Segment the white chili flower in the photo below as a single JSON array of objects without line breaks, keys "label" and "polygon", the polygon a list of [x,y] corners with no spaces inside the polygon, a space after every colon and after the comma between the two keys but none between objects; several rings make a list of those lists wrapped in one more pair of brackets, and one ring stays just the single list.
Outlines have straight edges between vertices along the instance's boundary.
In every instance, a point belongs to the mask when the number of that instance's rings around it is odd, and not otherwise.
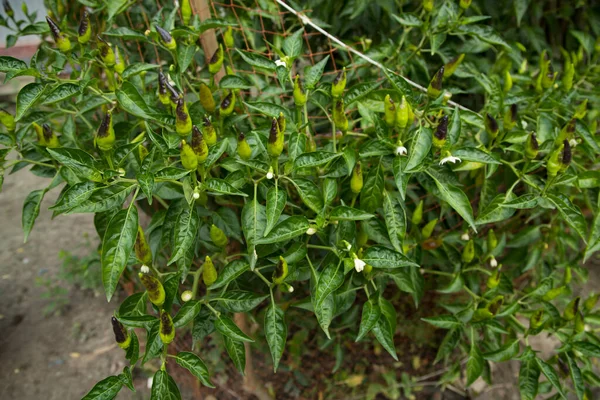
[{"label": "white chili flower", "polygon": [[288,288],[288,292],[290,293],[294,292],[294,290],[293,286],[289,285]]},{"label": "white chili flower", "polygon": [[398,156],[405,155],[407,154],[407,150],[406,147],[402,146],[397,146],[395,150],[395,154]]},{"label": "white chili flower", "polygon": [[444,158],[440,160],[439,165],[442,165],[448,162],[454,163],[459,162],[461,162],[461,160],[459,157],[455,157],[448,153],[448,155],[444,157]]},{"label": "white chili flower", "polygon": [[364,261],[358,258],[354,258],[354,267],[357,272],[361,272],[363,271],[366,264]]},{"label": "white chili flower", "polygon": [[490,265],[492,268],[496,268],[498,265],[498,263],[496,259],[492,256],[490,261]]},{"label": "white chili flower", "polygon": [[273,169],[274,168],[270,167],[266,176],[266,178],[270,180],[273,179],[274,175]]},{"label": "white chili flower", "polygon": [[197,200],[198,198],[199,200],[200,194],[198,192],[194,192],[193,194],[193,198]]},{"label": "white chili flower", "polygon": [[469,241],[470,240],[470,236],[469,236],[468,232],[466,232],[461,235],[461,240],[465,241]]},{"label": "white chili flower", "polygon": [[189,290],[187,290],[183,292],[181,296],[181,300],[184,302],[187,302],[191,300],[193,296],[192,292]]},{"label": "white chili flower", "polygon": [[306,234],[309,235],[314,235],[317,231],[317,229],[315,227],[311,226],[307,229]]},{"label": "white chili flower", "polygon": [[276,66],[282,66],[286,68],[287,68],[286,62],[284,60],[280,59],[275,61]]},{"label": "white chili flower", "polygon": [[142,265],[141,268],[141,272],[144,274],[148,274],[150,271],[149,267],[146,265]]},{"label": "white chili flower", "polygon": [[[352,245],[348,242],[345,240],[343,240],[342,243],[345,246],[346,250],[346,251],[350,251],[352,249]],[[355,254],[354,257],[356,258]]]},{"label": "white chili flower", "polygon": [[573,148],[575,148],[578,144],[577,140],[575,139],[571,139],[569,142],[570,146]]}]

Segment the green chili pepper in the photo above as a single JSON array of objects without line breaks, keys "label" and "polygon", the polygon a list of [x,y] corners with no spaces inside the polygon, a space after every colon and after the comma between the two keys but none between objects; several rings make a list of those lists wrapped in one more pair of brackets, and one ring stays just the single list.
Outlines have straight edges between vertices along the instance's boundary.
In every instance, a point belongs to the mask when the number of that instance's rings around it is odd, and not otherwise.
[{"label": "green chili pepper", "polygon": [[448,126],[448,116],[444,115],[441,119],[433,135],[432,142],[434,146],[439,149],[443,148],[446,142]]},{"label": "green chili pepper", "polygon": [[445,69],[443,65],[433,77],[427,89],[427,93],[430,98],[436,98],[440,96],[442,88],[442,83],[444,75]]},{"label": "green chili pepper", "polygon": [[555,177],[561,168],[561,164],[559,160],[560,155],[561,156],[563,144],[560,147],[552,152],[547,162],[547,171],[548,177]]},{"label": "green chili pepper", "polygon": [[199,97],[200,103],[206,112],[210,113],[214,112],[216,107],[214,98],[212,93],[209,87],[203,82],[201,82],[199,90]]},{"label": "green chili pepper", "polygon": [[189,115],[187,106],[182,96],[177,100],[176,113],[175,111],[176,119],[176,132],[181,136],[187,136],[192,129],[192,121]]},{"label": "green chili pepper", "polygon": [[572,89],[573,85],[574,78],[575,72],[575,67],[573,63],[573,62],[567,60],[564,66],[564,70],[562,78],[563,88],[564,86],[565,91],[569,91]]},{"label": "green chili pepper", "polygon": [[293,94],[295,104],[297,107],[301,107],[305,105],[307,101],[307,98],[306,93],[304,90],[298,74],[297,73],[294,81],[294,85]]},{"label": "green chili pepper", "polygon": [[280,131],[284,134],[285,134],[286,126],[286,120],[284,115],[281,111],[277,120],[277,121],[279,128]]},{"label": "green chili pepper", "polygon": [[566,138],[563,142],[563,149],[560,160],[561,166],[561,170],[565,170],[569,165],[572,159],[572,149],[570,143]]},{"label": "green chili pepper", "polygon": [[498,296],[497,296],[489,302],[486,308],[489,310],[492,315],[496,315],[502,306],[504,300],[504,296],[500,295]]},{"label": "green chili pepper", "polygon": [[396,120],[396,107],[394,102],[390,95],[389,94],[385,96],[384,101],[384,119],[387,125],[391,127],[395,126]]},{"label": "green chili pepper", "polygon": [[201,131],[195,126],[193,126],[192,133],[192,141],[191,145],[193,152],[196,156],[197,160],[197,164],[203,164],[206,160],[208,156],[208,146]]},{"label": "green chili pepper", "polygon": [[187,26],[191,23],[190,22],[192,15],[192,9],[190,0],[182,0],[181,3],[181,13],[183,24]]},{"label": "green chili pepper", "polygon": [[4,125],[7,129],[9,132],[13,132],[15,130],[16,124],[14,118],[14,116],[5,110],[4,109],[0,109],[0,124]]},{"label": "green chili pepper", "polygon": [[342,96],[346,86],[346,83],[347,79],[345,67],[337,74],[337,75],[332,84],[331,91],[331,93],[334,98],[338,98]]},{"label": "green chili pepper", "polygon": [[584,305],[584,309],[587,313],[588,312],[592,311],[598,301],[600,297],[600,293],[596,293],[598,294],[593,294],[591,295],[585,300]]},{"label": "green chili pepper", "polygon": [[587,113],[587,109],[588,99],[586,98],[579,104],[575,111],[574,118],[577,119],[582,120],[580,119],[586,118],[585,117]]},{"label": "green chili pepper", "polygon": [[209,68],[209,72],[213,75],[217,73],[218,73],[222,66],[224,59],[224,53],[223,46],[220,44],[218,49],[215,52],[211,58],[210,57],[208,68]]},{"label": "green chili pepper", "polygon": [[357,161],[353,169],[351,180],[351,190],[354,194],[358,194],[361,192],[363,185],[363,177],[361,165],[360,161]]},{"label": "green chili pepper", "polygon": [[182,140],[181,143],[180,157],[182,165],[186,170],[191,171],[195,171],[198,166],[198,158],[193,149],[189,144],[187,144],[185,140]]},{"label": "green chili pepper", "polygon": [[235,44],[233,34],[233,30],[231,26],[228,26],[223,35],[223,40],[225,44],[226,48],[233,48]]},{"label": "green chili pepper", "polygon": [[461,258],[462,258],[463,263],[468,264],[473,261],[473,260],[475,256],[475,247],[474,242],[471,238],[467,243],[463,250]]},{"label": "green chili pepper", "polygon": [[472,0],[460,0],[459,5],[461,9],[465,10],[469,8],[472,2]]},{"label": "green chili pepper", "polygon": [[566,286],[567,285],[571,282],[572,278],[572,270],[570,266],[567,266],[565,269],[563,280],[563,282]]},{"label": "green chili pepper", "polygon": [[112,326],[115,337],[116,343],[117,341],[118,346],[125,350],[128,349],[131,343],[131,337],[127,329],[123,325],[120,321],[118,321],[114,315],[111,319]]},{"label": "green chili pepper", "polygon": [[504,116],[504,127],[505,131],[509,131],[513,129],[516,124],[517,120],[517,106],[516,104],[512,104],[507,110]]},{"label": "green chili pepper", "polygon": [[234,111],[235,101],[234,91],[229,91],[229,93],[225,96],[220,105],[220,115],[223,116],[227,116],[231,114]]},{"label": "green chili pepper", "polygon": [[163,344],[166,345],[170,344],[174,340],[175,334],[175,328],[171,317],[169,313],[163,309],[161,309],[160,314],[160,319],[159,332],[160,338]]},{"label": "green chili pepper", "polygon": [[138,273],[142,283],[146,289],[150,301],[155,305],[159,307],[163,305],[165,301],[165,291],[163,286],[161,282],[156,278],[150,275],[142,273]]},{"label": "green chili pepper", "polygon": [[109,151],[113,148],[116,139],[114,130],[113,125],[112,112],[110,109],[105,115],[96,134],[95,139],[95,146],[104,151]]},{"label": "green chili pepper", "polygon": [[143,161],[149,153],[148,149],[147,149],[143,144],[138,146],[138,154],[140,161]]},{"label": "green chili pepper", "polygon": [[500,273],[500,268],[498,267],[493,270],[491,275],[489,277],[486,284],[489,289],[493,289],[497,287],[499,285],[501,276]]},{"label": "green chili pepper", "polygon": [[217,137],[217,133],[209,118],[206,115],[204,118],[202,133],[207,145],[212,146],[217,143],[218,138]]},{"label": "green chili pepper", "polygon": [[430,221],[422,228],[421,232],[421,236],[423,240],[429,239],[431,236],[437,224],[438,220],[437,218],[435,219]]},{"label": "green chili pepper", "polygon": [[344,101],[341,97],[340,99],[336,100],[333,109],[333,120],[335,125],[341,132],[346,133],[348,129],[348,120],[345,113]]},{"label": "green chili pepper", "polygon": [[494,117],[492,117],[488,112],[485,117],[484,123],[486,130],[488,134],[492,139],[496,137],[498,133],[499,129],[498,123]]},{"label": "green chili pepper", "polygon": [[98,45],[100,53],[100,57],[103,62],[107,67],[112,68],[115,64],[115,55],[111,45],[99,36],[97,36],[99,41]]},{"label": "green chili pepper", "polygon": [[562,144],[565,139],[569,140],[573,138],[576,128],[576,119],[572,118],[570,121],[565,124],[559,133],[554,143],[558,145]]},{"label": "green chili pepper", "polygon": [[240,158],[244,160],[248,160],[250,159],[252,154],[252,150],[247,141],[244,134],[240,133],[238,137],[237,150],[237,152]]},{"label": "green chili pepper", "polygon": [[216,225],[212,224],[210,228],[210,237],[212,241],[217,247],[224,248],[228,243],[228,239],[224,232],[218,227]]},{"label": "green chili pepper", "polygon": [[540,309],[535,311],[531,314],[530,321],[530,329],[536,329],[542,326],[544,322],[544,309]]},{"label": "green chili pepper", "polygon": [[217,271],[210,257],[206,255],[205,261],[203,265],[202,277],[204,282],[207,287],[211,286],[217,279],[218,276]]},{"label": "green chili pepper", "polygon": [[549,302],[562,295],[566,293],[567,291],[565,286],[559,286],[561,287],[554,288],[545,293],[542,297],[542,301]]},{"label": "green chili pepper", "polygon": [[69,52],[71,48],[71,44],[69,39],[65,35],[61,33],[60,29],[54,20],[53,20],[48,16],[46,16],[46,20],[58,49],[62,52],[65,53]]},{"label": "green chili pepper", "polygon": [[551,61],[548,61],[547,67],[547,71],[543,76],[542,74],[542,79],[541,83],[543,88],[545,89],[549,88],[554,84],[557,74],[557,72],[555,72],[552,64]]},{"label": "green chili pepper", "polygon": [[125,61],[121,54],[118,45],[115,49],[115,62],[114,69],[117,73],[120,76],[123,72],[125,68]]},{"label": "green chili pepper", "polygon": [[396,108],[396,114],[395,118],[396,126],[400,129],[405,129],[409,125],[410,115],[411,114],[410,105],[406,100],[405,96],[402,96],[400,104]]},{"label": "green chili pepper", "polygon": [[166,106],[166,105],[170,104],[170,95],[167,90],[167,88],[168,82],[166,77],[161,70],[160,72],[159,70],[158,79],[158,93],[159,99],[162,104]]},{"label": "green chili pepper", "polygon": [[268,152],[271,157],[276,158],[282,153],[284,145],[284,133],[280,129],[279,124],[276,118],[272,118],[272,124],[268,141],[267,148]]},{"label": "green chili pepper", "polygon": [[418,204],[413,213],[411,220],[412,224],[417,225],[418,225],[422,222],[423,212],[423,200],[420,200]]},{"label": "green chili pepper", "polygon": [[566,307],[563,314],[564,319],[568,320],[569,321],[574,320],[575,316],[579,310],[580,297],[577,297],[571,301]]},{"label": "green chili pepper", "polygon": [[511,89],[513,85],[513,82],[512,77],[508,69],[505,72],[505,76],[503,89],[505,93],[508,93]]},{"label": "green chili pepper", "polygon": [[434,4],[434,0],[423,0],[423,7],[426,12],[430,12],[433,10]]},{"label": "green chili pepper", "polygon": [[497,246],[498,242],[497,238],[493,229],[490,229],[488,232],[487,238],[488,252],[492,252]]},{"label": "green chili pepper", "polygon": [[170,33],[158,25],[155,25],[155,28],[158,33],[162,43],[166,48],[172,51],[174,51],[177,47],[176,41],[174,39]]},{"label": "green chili pepper", "polygon": [[443,78],[447,78],[453,75],[454,73],[458,67],[462,62],[466,54],[462,53],[457,56],[453,59],[444,65],[444,69]]},{"label": "green chili pepper", "polygon": [[14,11],[11,6],[8,0],[3,0],[3,7],[5,12],[8,17],[13,18],[14,16]]},{"label": "green chili pepper", "polygon": [[152,253],[150,248],[148,244],[144,233],[142,227],[138,225],[138,230],[134,247],[135,253],[138,260],[143,264],[148,266],[152,265]]},{"label": "green chili pepper", "polygon": [[89,14],[87,10],[84,10],[82,16],[79,27],[78,32],[78,42],[81,44],[85,44],[90,41],[91,35],[91,23],[89,18]]},{"label": "green chili pepper", "polygon": [[280,255],[279,260],[279,261],[276,266],[272,276],[273,283],[279,285],[283,283],[288,274],[288,265],[286,260],[281,256]]},{"label": "green chili pepper", "polygon": [[529,159],[534,159],[537,157],[539,149],[539,145],[536,136],[535,132],[532,131],[529,136],[526,143],[525,150],[525,156]]},{"label": "green chili pepper", "polygon": [[574,327],[575,333],[578,334],[584,331],[585,329],[584,314],[580,311],[579,310],[576,314],[575,318]]},{"label": "green chili pepper", "polygon": [[38,145],[49,148],[56,148],[60,146],[57,136],[54,133],[49,125],[45,123],[40,127],[36,122],[32,124],[36,132],[38,140]]}]

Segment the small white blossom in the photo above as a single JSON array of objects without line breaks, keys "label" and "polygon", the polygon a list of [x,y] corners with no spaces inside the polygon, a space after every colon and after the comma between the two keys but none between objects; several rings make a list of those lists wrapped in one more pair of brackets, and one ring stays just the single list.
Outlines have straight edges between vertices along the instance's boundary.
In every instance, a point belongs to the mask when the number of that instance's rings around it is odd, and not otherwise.
[{"label": "small white blossom", "polygon": [[498,265],[498,263],[496,259],[492,255],[492,257],[490,261],[490,265],[492,268],[496,268]]},{"label": "small white blossom", "polygon": [[193,198],[195,199],[199,199],[200,195],[198,192],[194,192],[193,194]]},{"label": "small white blossom", "polygon": [[440,160],[439,165],[442,165],[448,162],[454,163],[459,162],[461,162],[461,160],[459,157],[455,157],[451,155],[449,155]]},{"label": "small white blossom", "polygon": [[191,291],[187,290],[183,292],[181,296],[181,300],[184,302],[187,302],[191,300],[193,296],[193,294]]},{"label": "small white blossom", "polygon": [[395,154],[398,156],[405,155],[407,154],[407,150],[406,147],[402,146],[397,146],[395,150]]},{"label": "small white blossom", "polygon": [[148,274],[150,271],[149,267],[145,265],[142,265],[141,270],[142,273],[144,274]]},{"label": "small white blossom", "polygon": [[354,261],[354,267],[357,272],[361,272],[363,271],[366,264],[364,261],[358,258],[355,258]]},{"label": "small white blossom", "polygon": [[274,175],[274,172],[272,167],[270,167],[270,170],[269,168],[267,175],[266,173],[266,178],[269,180],[273,179]]},{"label": "small white blossom", "polygon": [[314,235],[317,231],[317,229],[316,228],[311,226],[311,227],[308,228],[306,232],[307,235]]},{"label": "small white blossom", "polygon": [[346,249],[346,251],[350,251],[352,249],[352,245],[348,242],[344,240],[342,242],[344,245]]},{"label": "small white blossom", "polygon": [[288,292],[290,293],[294,292],[294,290],[293,286],[289,285],[288,288]]},{"label": "small white blossom", "polygon": [[571,139],[569,142],[570,146],[573,148],[575,148],[578,144],[579,143],[575,140],[577,139]]},{"label": "small white blossom", "polygon": [[466,232],[461,235],[461,240],[465,241],[469,241],[470,240],[470,236],[469,236],[468,232]]},{"label": "small white blossom", "polygon": [[280,59],[275,61],[276,66],[282,66],[287,68],[286,62]]}]

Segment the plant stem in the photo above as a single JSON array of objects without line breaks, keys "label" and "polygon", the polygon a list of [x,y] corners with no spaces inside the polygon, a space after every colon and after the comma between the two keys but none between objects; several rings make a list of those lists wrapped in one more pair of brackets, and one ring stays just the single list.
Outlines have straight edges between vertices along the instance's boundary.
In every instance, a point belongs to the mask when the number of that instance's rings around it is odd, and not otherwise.
[{"label": "plant stem", "polygon": [[253,272],[266,283],[269,288],[272,288],[272,283],[257,269],[256,268]]}]

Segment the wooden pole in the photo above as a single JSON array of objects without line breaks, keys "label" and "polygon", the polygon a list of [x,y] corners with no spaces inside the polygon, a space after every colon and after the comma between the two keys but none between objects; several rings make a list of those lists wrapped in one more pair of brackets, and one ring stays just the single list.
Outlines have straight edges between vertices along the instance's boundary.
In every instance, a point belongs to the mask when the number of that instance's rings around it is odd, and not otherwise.
[{"label": "wooden pole", "polygon": [[[214,29],[209,29],[201,34],[200,39],[205,56],[206,62],[208,62],[218,48],[218,43]],[[192,0],[192,5],[194,13],[198,15],[201,22],[211,18],[211,12],[209,2],[208,0]],[[215,83],[218,83],[225,74],[224,66],[220,70],[215,76]]]}]

